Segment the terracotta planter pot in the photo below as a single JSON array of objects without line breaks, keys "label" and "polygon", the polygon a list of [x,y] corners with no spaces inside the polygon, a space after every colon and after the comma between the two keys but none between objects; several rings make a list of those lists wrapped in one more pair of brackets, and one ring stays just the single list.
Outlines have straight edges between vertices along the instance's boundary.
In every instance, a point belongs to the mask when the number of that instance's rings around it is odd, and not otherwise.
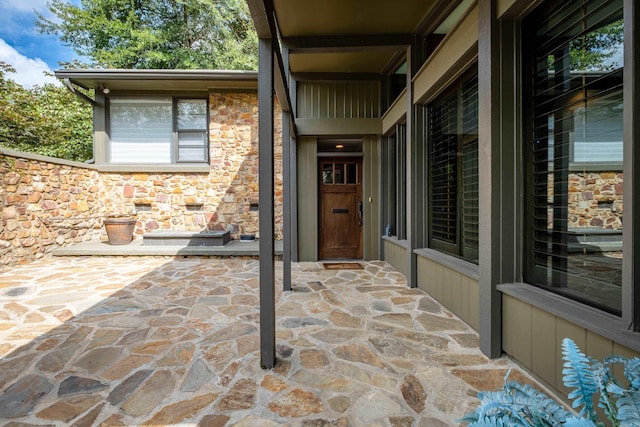
[{"label": "terracotta planter pot", "polygon": [[126,218],[108,218],[104,220],[104,224],[108,239],[109,244],[114,245],[124,245],[128,244],[132,241],[136,223],[136,219]]}]

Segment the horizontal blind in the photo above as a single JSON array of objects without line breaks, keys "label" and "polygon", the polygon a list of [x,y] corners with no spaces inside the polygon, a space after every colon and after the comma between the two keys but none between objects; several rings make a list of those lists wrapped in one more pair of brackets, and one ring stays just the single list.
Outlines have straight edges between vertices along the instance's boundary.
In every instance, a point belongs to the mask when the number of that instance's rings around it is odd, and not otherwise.
[{"label": "horizontal blind", "polygon": [[462,253],[464,258],[477,263],[478,259],[479,235],[479,185],[478,172],[479,168],[478,157],[478,81],[476,75],[462,84],[462,130],[463,134],[462,173],[463,187],[462,238],[463,244]]},{"label": "horizontal blind", "polygon": [[457,148],[457,92],[430,106],[429,122],[430,134],[431,208],[431,237],[452,244],[457,244],[457,179],[458,175]]},{"label": "horizontal blind", "polygon": [[171,163],[172,117],[172,98],[142,99],[115,98],[110,100],[110,161],[114,163]]}]

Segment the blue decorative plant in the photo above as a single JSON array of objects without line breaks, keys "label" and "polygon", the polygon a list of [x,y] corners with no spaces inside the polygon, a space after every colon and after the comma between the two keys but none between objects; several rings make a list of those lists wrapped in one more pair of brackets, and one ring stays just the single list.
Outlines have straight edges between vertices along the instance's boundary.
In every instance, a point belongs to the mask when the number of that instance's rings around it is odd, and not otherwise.
[{"label": "blue decorative plant", "polygon": [[[600,420],[593,402],[596,396],[598,404],[614,427],[640,427],[640,359],[636,357],[631,359],[617,356],[608,357],[602,363],[585,355],[572,340],[565,338],[562,343],[564,365],[563,374],[564,384],[572,390],[568,396],[574,409],[579,411],[577,415],[543,393],[530,386],[508,380],[509,373],[505,378],[504,386],[500,390],[477,393],[480,403],[474,412],[466,415],[461,421],[469,423],[469,427],[533,426],[538,427],[554,426],[573,427],[605,427],[604,421]],[[624,375],[629,384],[627,388],[614,378],[611,369],[614,365],[621,365],[624,371]]]}]

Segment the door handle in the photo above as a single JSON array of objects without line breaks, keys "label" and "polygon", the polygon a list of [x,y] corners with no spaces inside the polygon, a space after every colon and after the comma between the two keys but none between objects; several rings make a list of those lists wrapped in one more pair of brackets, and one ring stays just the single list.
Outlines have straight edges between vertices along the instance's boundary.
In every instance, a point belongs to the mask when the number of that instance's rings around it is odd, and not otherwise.
[{"label": "door handle", "polygon": [[358,214],[358,225],[361,226],[363,225],[363,203],[364,202],[360,201],[358,203],[358,210],[357,208]]}]

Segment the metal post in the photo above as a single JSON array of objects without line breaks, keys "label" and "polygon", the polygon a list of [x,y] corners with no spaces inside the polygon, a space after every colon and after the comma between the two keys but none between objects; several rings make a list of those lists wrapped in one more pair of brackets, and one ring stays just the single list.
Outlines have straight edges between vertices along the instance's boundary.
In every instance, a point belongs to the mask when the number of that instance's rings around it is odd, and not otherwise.
[{"label": "metal post", "polygon": [[292,291],[291,276],[291,239],[292,237],[291,224],[292,211],[291,206],[291,175],[290,154],[291,150],[290,137],[290,112],[282,111],[282,152],[283,172],[283,291]]},{"label": "metal post", "polygon": [[259,65],[258,88],[259,127],[259,222],[260,238],[259,242],[260,256],[260,341],[261,365],[263,369],[272,369],[275,365],[275,294],[274,289],[275,277],[274,254],[274,63],[273,40],[269,38],[260,38],[259,43]]},{"label": "metal post", "polygon": [[480,244],[479,251],[480,280],[479,287],[479,316],[480,350],[489,357],[499,357],[501,353],[501,296],[495,286],[502,281],[501,271],[504,266],[500,251],[501,247],[500,234],[502,217],[500,208],[501,194],[501,180],[500,107],[500,66],[500,40],[497,21],[495,17],[495,0],[479,0],[478,82],[479,108],[479,204],[480,220],[479,240]]},{"label": "metal post", "polygon": [[[407,67],[406,82],[407,88],[406,93],[407,103],[406,124],[405,133],[406,137],[405,141],[406,157],[405,172],[406,176],[405,197],[405,223],[406,237],[408,245],[407,250],[407,279],[409,287],[414,288],[418,286],[417,281],[417,258],[413,250],[417,248],[418,238],[418,207],[417,203],[419,197],[416,177],[418,173],[414,120],[415,109],[413,93],[413,82],[414,64],[415,58],[412,45],[407,48]],[[396,133],[396,139],[399,145],[401,136]],[[397,223],[400,224],[404,218],[396,218]]]},{"label": "metal post", "polygon": [[[283,174],[283,291],[292,291],[291,276],[292,223],[291,170],[291,139],[290,135],[291,121],[291,111],[282,111],[282,152]],[[289,51],[286,47],[282,49],[283,68],[288,78],[289,64]]]}]

